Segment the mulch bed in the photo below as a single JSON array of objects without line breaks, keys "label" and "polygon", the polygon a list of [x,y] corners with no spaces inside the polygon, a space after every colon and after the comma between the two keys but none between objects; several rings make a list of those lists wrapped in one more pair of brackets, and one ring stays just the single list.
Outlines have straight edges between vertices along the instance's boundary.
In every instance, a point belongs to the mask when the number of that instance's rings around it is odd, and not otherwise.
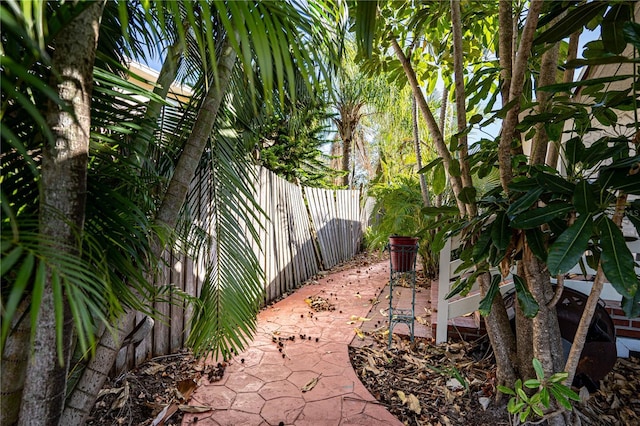
[{"label": "mulch bed", "polygon": [[[406,425],[511,425],[506,408],[507,397],[499,404],[495,402],[495,363],[486,337],[470,343],[464,342],[436,345],[429,339],[416,338],[413,344],[406,338],[394,338],[394,344],[388,350],[386,333],[378,332],[369,335],[375,342],[367,347],[350,347],[349,351],[352,364],[361,381],[380,403]],[[601,381],[599,390],[590,395],[584,389],[581,394],[584,400],[574,406],[573,425],[615,425],[625,426],[640,423],[640,360],[636,358],[623,359],[619,358],[612,371]]]}]

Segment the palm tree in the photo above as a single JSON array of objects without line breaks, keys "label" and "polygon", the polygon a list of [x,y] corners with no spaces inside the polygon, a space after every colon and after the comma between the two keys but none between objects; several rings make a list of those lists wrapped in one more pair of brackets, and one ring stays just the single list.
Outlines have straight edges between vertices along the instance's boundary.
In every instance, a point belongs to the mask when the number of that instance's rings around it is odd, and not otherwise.
[{"label": "palm tree", "polygon": [[[127,329],[120,330],[123,309],[145,309],[145,301],[159,290],[148,285],[158,258],[175,229],[197,166],[212,169],[213,194],[217,219],[211,236],[216,243],[216,264],[211,266],[200,308],[203,313],[215,306],[213,338],[191,340],[198,352],[223,351],[242,346],[252,328],[260,287],[252,251],[234,245],[228,235],[240,233],[238,217],[237,201],[248,209],[245,223],[251,223],[251,180],[240,160],[245,153],[234,140],[216,138],[213,128],[224,124],[218,111],[224,106],[231,74],[242,70],[251,83],[255,65],[265,85],[264,96],[268,103],[274,87],[286,92],[285,79],[297,67],[307,85],[312,85],[318,68],[303,44],[313,39],[309,17],[303,15],[304,9],[284,3],[233,2],[194,7],[191,2],[159,4],[152,11],[127,3],[107,3],[100,31],[100,41],[116,41],[139,53],[145,25],[137,16],[159,19],[161,37],[188,42],[189,59],[198,58],[202,92],[195,95],[181,119],[176,118],[169,138],[160,133],[150,106],[164,102],[162,93],[144,93],[151,104],[140,103],[132,94],[137,90],[122,77],[119,57],[98,47],[98,60],[103,67],[88,70],[94,77],[94,101],[87,115],[94,130],[91,138],[90,169],[95,169],[95,180],[89,179],[90,209],[83,209],[86,225],[76,228],[70,250],[51,252],[46,244],[28,245],[29,241],[46,241],[31,218],[37,217],[41,148],[56,133],[42,122],[41,103],[24,95],[33,92],[36,98],[48,97],[63,107],[60,111],[77,117],[82,109],[67,105],[46,82],[49,63],[56,72],[56,60],[48,62],[48,48],[58,34],[75,34],[67,30],[97,28],[78,18],[91,9],[92,3],[68,4],[33,2],[14,9],[3,5],[2,13],[15,19],[2,36],[7,59],[3,64],[3,78],[13,78],[12,85],[2,84],[3,182],[3,220],[3,307],[2,345],[3,359],[10,345],[8,338],[21,303],[46,299],[40,294],[52,294],[54,327],[39,328],[36,303],[31,305],[32,329],[46,337],[61,354],[62,367],[34,381],[33,367],[27,375],[21,422],[25,422],[36,406],[43,406],[43,417],[29,417],[52,425],[59,421],[61,400],[38,400],[32,383],[58,383],[56,391],[63,389],[69,362],[59,338],[65,318],[74,322],[84,351],[110,355],[99,365],[93,365],[80,380],[63,421],[77,422],[88,412],[96,392]],[[140,129],[132,124],[147,112],[143,125],[157,128],[147,149],[130,143]],[[41,361],[55,367],[59,357],[50,354],[32,353],[34,367]],[[97,322],[105,324],[102,343],[95,349],[92,329]],[[44,271],[51,264],[58,267],[61,278],[46,284]],[[126,37],[113,37],[121,16],[127,16]],[[206,328],[208,315],[197,315],[192,331],[197,337],[199,325]],[[82,69],[83,63],[70,61],[69,70]],[[147,166],[155,164],[155,170],[140,167],[140,154]],[[156,152],[162,155],[150,162],[146,159]],[[36,277],[35,286],[28,281],[31,274]],[[120,109],[124,97],[131,103]],[[97,210],[90,203],[105,203]],[[168,179],[168,186],[162,183],[163,172]],[[121,177],[138,177],[129,183]],[[94,387],[83,387],[89,378]]]}]

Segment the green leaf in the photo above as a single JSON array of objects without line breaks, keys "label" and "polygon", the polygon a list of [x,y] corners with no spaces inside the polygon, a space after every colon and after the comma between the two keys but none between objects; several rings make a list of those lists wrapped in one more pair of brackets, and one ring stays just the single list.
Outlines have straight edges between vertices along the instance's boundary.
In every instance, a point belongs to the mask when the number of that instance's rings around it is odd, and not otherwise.
[{"label": "green leaf", "polygon": [[572,196],[575,190],[575,186],[574,184],[559,176],[546,173],[539,173],[536,177],[538,183],[542,186],[548,191],[556,193],[568,195]]},{"label": "green leaf", "polygon": [[451,176],[455,177],[459,177],[461,176],[460,165],[458,161],[454,159],[453,158],[450,164],[449,163],[449,167],[448,171]]},{"label": "green leaf", "polygon": [[511,230],[508,225],[509,225],[509,220],[505,212],[502,211],[497,213],[494,221],[491,228],[491,236],[493,241],[493,245],[501,252],[505,250],[508,246],[511,239]]},{"label": "green leaf", "polygon": [[434,168],[433,175],[432,185],[434,194],[439,195],[443,193],[446,187],[446,175],[444,165],[441,161],[440,163],[436,164]]},{"label": "green leaf", "polygon": [[594,199],[597,199],[598,195],[593,189],[590,183],[585,179],[583,179],[577,183],[574,195],[574,205],[576,209],[580,214],[585,215],[589,213],[595,213],[598,209]]},{"label": "green leaf", "polygon": [[505,394],[510,395],[515,395],[515,392],[511,389],[502,385],[498,385],[497,388],[497,390]]},{"label": "green leaf", "polygon": [[626,45],[626,41],[624,35],[623,25],[627,22],[631,20],[631,6],[627,3],[617,3],[619,4],[614,4],[604,17],[601,26],[601,37],[606,50],[614,54],[618,54],[622,53]]},{"label": "green leaf", "polygon": [[527,210],[535,203],[539,200],[540,196],[544,191],[544,188],[538,186],[524,194],[509,206],[506,213],[509,218],[512,219],[519,214]]},{"label": "green leaf", "polygon": [[482,316],[486,316],[490,313],[493,300],[496,296],[499,291],[499,284],[501,280],[500,274],[492,276],[491,283],[486,295],[481,299],[479,306],[479,311]]},{"label": "green leaf", "polygon": [[555,387],[551,387],[550,389],[551,393],[559,404],[563,407],[568,410],[571,410],[571,405],[568,399],[559,392]]},{"label": "green leaf", "polygon": [[14,248],[5,256],[0,259],[0,276],[4,276],[7,272],[11,271],[11,269],[15,263],[19,260],[22,254],[23,250],[19,245]]},{"label": "green leaf", "polygon": [[576,401],[580,401],[580,399],[579,395],[566,385],[558,383],[553,383],[551,387],[552,391],[554,389],[560,394],[569,399]]},{"label": "green leaf", "polygon": [[535,228],[533,229],[527,229],[525,232],[527,243],[529,247],[535,256],[544,261],[546,261],[547,255],[547,251],[546,247],[543,232],[539,229]]},{"label": "green leaf", "polygon": [[475,202],[476,198],[477,192],[476,188],[472,187],[464,187],[460,192],[458,196],[459,200],[466,204],[470,204]]},{"label": "green leaf", "polygon": [[637,176],[637,174],[631,174],[631,169],[618,169],[608,168],[600,171],[598,178],[598,181],[603,188],[618,190],[622,191],[628,194],[636,195],[640,195],[640,180]]},{"label": "green leaf", "polygon": [[[40,261],[38,265],[35,277],[34,286],[31,296],[31,324],[36,324],[37,318],[40,308],[42,297],[44,291],[46,276],[46,269],[44,261]],[[35,339],[36,327],[31,327],[31,337],[32,343]]]},{"label": "green leaf", "polygon": [[469,291],[475,282],[480,272],[476,271],[470,275],[471,276],[458,278],[449,292],[445,297],[446,300],[458,294],[464,293]]},{"label": "green leaf", "polygon": [[628,318],[635,318],[640,316],[640,291],[636,291],[634,298],[630,298],[623,296],[621,303],[622,308]]},{"label": "green leaf", "polygon": [[515,286],[517,298],[521,309],[526,318],[532,318],[536,316],[540,307],[528,289],[525,282],[521,277],[517,275],[513,275],[513,281]]},{"label": "green leaf", "polygon": [[579,162],[583,161],[585,150],[585,146],[580,137],[573,137],[566,142],[565,149],[565,157],[567,162],[567,166],[571,171],[577,166]]},{"label": "green leaf", "polygon": [[548,408],[550,404],[550,397],[548,389],[546,387],[542,387],[544,388],[540,390],[541,402],[544,406],[544,407]]},{"label": "green leaf", "polygon": [[627,22],[623,25],[623,29],[624,35],[626,40],[633,45],[636,49],[640,49],[640,23],[631,22]]},{"label": "green leaf", "polygon": [[547,206],[530,210],[522,213],[515,217],[511,221],[511,227],[519,229],[531,229],[547,223],[557,218],[562,217],[573,210],[573,206],[570,204],[562,204],[558,203],[556,204],[551,204]]},{"label": "green leaf", "polygon": [[419,174],[423,174],[427,172],[433,168],[437,165],[442,163],[443,159],[440,157],[438,157],[426,165],[421,168],[417,173]]},{"label": "green leaf", "polygon": [[473,248],[471,256],[474,262],[479,263],[480,261],[488,256],[488,249],[491,243],[491,236],[490,232],[482,232]]},{"label": "green leaf", "polygon": [[614,76],[610,76],[586,80],[568,83],[559,83],[540,87],[536,90],[557,93],[569,91],[576,87],[586,87],[596,85],[603,83],[608,83],[625,80],[633,78],[633,75],[618,75]]},{"label": "green leaf", "polygon": [[619,227],[614,224],[612,220],[605,216],[599,229],[601,235],[600,240],[600,244],[602,248],[601,259],[601,264],[604,272],[607,278],[614,288],[622,295],[626,297],[633,297],[638,290],[639,281],[634,268],[634,259],[626,243],[623,235]]},{"label": "green leaf", "polygon": [[544,376],[544,371],[543,367],[541,363],[537,358],[533,358],[532,360],[532,364],[534,368],[536,375],[539,380],[543,380],[545,375]]},{"label": "green leaf", "polygon": [[549,271],[552,276],[563,274],[570,270],[578,261],[583,255],[587,248],[588,242],[591,237],[593,229],[592,216],[588,214],[579,216],[575,223],[565,230],[550,247],[547,259],[547,264]]},{"label": "green leaf", "polygon": [[3,348],[10,331],[11,324],[14,316],[23,297],[24,292],[28,285],[34,268],[35,259],[32,253],[28,253],[20,266],[15,279],[11,287],[6,304],[3,308],[2,322],[0,343],[0,347]]},{"label": "green leaf", "polygon": [[537,389],[540,387],[541,383],[539,380],[535,379],[529,379],[524,382],[524,386],[530,389]]},{"label": "green leaf", "polygon": [[552,383],[560,383],[565,381],[568,377],[568,373],[566,372],[557,372],[559,373],[554,373],[548,380]]},{"label": "green leaf", "polygon": [[479,123],[481,120],[482,122],[483,116],[480,114],[474,114],[469,120],[469,124],[471,124],[471,125]]},{"label": "green leaf", "polygon": [[528,406],[520,413],[519,418],[520,422],[523,423],[525,422],[531,411],[531,410],[530,406]]},{"label": "green leaf", "polygon": [[552,26],[538,35],[534,40],[534,44],[549,43],[553,43],[559,41],[584,27],[590,21],[606,10],[607,4],[599,2],[591,2],[579,6],[569,11],[564,17],[559,20]]}]

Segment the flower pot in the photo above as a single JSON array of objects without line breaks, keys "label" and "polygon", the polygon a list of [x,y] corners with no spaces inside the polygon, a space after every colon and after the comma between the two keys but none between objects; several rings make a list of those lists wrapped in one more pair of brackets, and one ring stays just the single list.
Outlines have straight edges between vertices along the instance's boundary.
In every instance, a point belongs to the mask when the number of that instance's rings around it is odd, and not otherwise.
[{"label": "flower pot", "polygon": [[418,248],[418,238],[402,236],[398,236],[394,237],[389,237],[389,242],[392,272],[406,272],[415,270],[415,266]]}]

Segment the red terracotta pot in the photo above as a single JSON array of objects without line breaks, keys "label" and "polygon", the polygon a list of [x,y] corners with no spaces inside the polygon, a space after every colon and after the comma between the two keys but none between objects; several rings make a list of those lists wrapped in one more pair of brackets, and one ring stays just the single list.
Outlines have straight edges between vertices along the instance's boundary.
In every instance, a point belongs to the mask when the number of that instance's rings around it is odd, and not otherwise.
[{"label": "red terracotta pot", "polygon": [[389,237],[391,261],[391,267],[393,272],[407,272],[415,269],[415,265],[417,253],[418,238],[402,236],[396,236],[394,237]]}]

